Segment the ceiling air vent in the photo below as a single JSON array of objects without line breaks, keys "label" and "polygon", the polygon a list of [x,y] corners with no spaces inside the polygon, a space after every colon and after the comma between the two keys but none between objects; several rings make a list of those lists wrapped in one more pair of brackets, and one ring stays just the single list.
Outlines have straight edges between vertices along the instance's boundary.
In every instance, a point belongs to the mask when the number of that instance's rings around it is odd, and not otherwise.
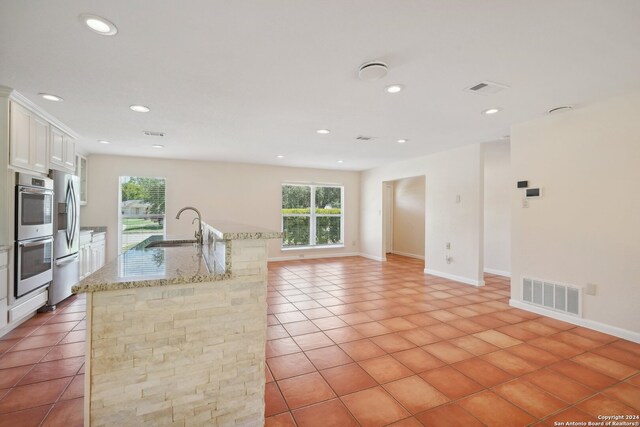
[{"label": "ceiling air vent", "polygon": [[472,86],[465,89],[466,91],[482,95],[493,95],[498,93],[506,89],[509,89],[509,86],[501,84],[488,81],[483,81]]},{"label": "ceiling air vent", "polygon": [[551,114],[567,111],[573,108],[573,106],[571,105],[567,105],[565,106],[561,106],[548,110],[548,113]]},{"label": "ceiling air vent", "polygon": [[165,136],[165,134],[164,132],[150,131],[143,131],[144,134],[148,136],[163,137]]},{"label": "ceiling air vent", "polygon": [[359,135],[361,136],[356,137],[356,140],[362,142],[366,142],[371,141],[376,138],[375,137],[367,136]]}]

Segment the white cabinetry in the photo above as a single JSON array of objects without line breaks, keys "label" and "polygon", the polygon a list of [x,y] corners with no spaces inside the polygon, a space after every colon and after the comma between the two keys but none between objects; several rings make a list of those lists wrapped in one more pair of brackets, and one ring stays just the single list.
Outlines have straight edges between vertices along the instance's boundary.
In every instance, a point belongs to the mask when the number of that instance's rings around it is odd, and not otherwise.
[{"label": "white cabinetry", "polygon": [[80,257],[80,279],[83,279],[103,267],[106,261],[106,246],[105,233],[90,233],[89,232],[81,234],[79,255]]},{"label": "white cabinetry", "polygon": [[0,330],[7,324],[8,319],[7,312],[8,278],[8,254],[6,250],[0,248]]},{"label": "white cabinetry", "polygon": [[81,155],[76,155],[76,170],[75,174],[80,178],[80,205],[87,205],[87,187],[88,183],[87,178],[87,158]]},{"label": "white cabinetry", "polygon": [[92,273],[98,270],[104,266],[106,260],[106,256],[105,233],[93,234],[91,247]]},{"label": "white cabinetry", "polygon": [[49,139],[49,123],[20,105],[12,101],[10,104],[10,146],[9,150],[10,154],[10,164],[16,167],[42,173],[46,173],[48,168],[47,161],[47,154]]},{"label": "white cabinetry", "polygon": [[73,138],[54,126],[51,126],[50,146],[49,157],[49,168],[76,173],[76,164],[75,141]]}]

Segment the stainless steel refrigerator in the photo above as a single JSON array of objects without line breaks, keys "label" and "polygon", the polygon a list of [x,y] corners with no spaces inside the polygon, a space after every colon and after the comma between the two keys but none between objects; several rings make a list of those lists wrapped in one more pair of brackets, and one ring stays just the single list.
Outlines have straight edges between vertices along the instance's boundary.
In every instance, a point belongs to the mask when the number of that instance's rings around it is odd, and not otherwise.
[{"label": "stainless steel refrigerator", "polygon": [[53,254],[54,259],[53,268],[53,280],[49,288],[49,296],[48,307],[53,308],[57,304],[71,295],[71,287],[79,282],[79,247],[80,223],[79,218],[80,208],[79,195],[80,185],[78,176],[59,171],[51,171],[51,177],[54,182],[54,211],[53,234],[54,239]]}]

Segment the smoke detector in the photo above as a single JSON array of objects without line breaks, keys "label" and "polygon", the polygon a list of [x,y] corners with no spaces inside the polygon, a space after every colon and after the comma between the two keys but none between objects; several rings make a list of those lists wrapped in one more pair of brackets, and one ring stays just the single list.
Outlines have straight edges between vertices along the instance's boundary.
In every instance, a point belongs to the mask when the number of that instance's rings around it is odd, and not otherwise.
[{"label": "smoke detector", "polygon": [[388,69],[387,65],[382,62],[375,61],[373,62],[369,62],[362,65],[359,70],[359,79],[369,81],[377,80],[386,76]]},{"label": "smoke detector", "polygon": [[493,95],[498,93],[504,90],[509,89],[509,86],[493,82],[487,81],[483,81],[465,89],[465,91],[475,93],[481,95]]}]

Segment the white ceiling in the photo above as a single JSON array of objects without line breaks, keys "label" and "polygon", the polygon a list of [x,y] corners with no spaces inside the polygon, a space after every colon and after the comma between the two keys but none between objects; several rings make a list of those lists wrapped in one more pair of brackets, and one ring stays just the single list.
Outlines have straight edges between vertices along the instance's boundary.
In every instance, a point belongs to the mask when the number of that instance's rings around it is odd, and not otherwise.
[{"label": "white ceiling", "polygon": [[[321,0],[91,0],[1,0],[0,5],[0,85],[10,86],[28,97],[80,134],[82,151],[94,153],[243,162],[357,170],[462,145],[495,140],[508,133],[510,124],[536,118],[557,105],[586,103],[640,87],[640,0]],[[80,13],[92,13],[112,20],[120,31],[115,37],[98,36],[77,20]],[[357,68],[369,59],[388,62],[390,69],[386,78],[373,82],[358,81]],[[462,91],[483,79],[510,85],[511,89],[488,98]],[[396,95],[386,94],[382,88],[391,83],[403,83],[407,89]],[[36,96],[43,91],[64,97],[64,103],[47,102]],[[148,105],[152,112],[143,115],[129,110],[131,104]],[[504,110],[488,117],[479,112],[494,105]],[[145,137],[143,130],[167,132],[164,138]],[[375,142],[355,143],[357,135],[375,136]],[[331,135],[316,135],[318,128],[332,129]],[[163,151],[149,147],[155,142],[167,146]],[[107,146],[96,143],[99,138],[113,141]],[[394,142],[399,138],[410,139],[404,146]]]}]

